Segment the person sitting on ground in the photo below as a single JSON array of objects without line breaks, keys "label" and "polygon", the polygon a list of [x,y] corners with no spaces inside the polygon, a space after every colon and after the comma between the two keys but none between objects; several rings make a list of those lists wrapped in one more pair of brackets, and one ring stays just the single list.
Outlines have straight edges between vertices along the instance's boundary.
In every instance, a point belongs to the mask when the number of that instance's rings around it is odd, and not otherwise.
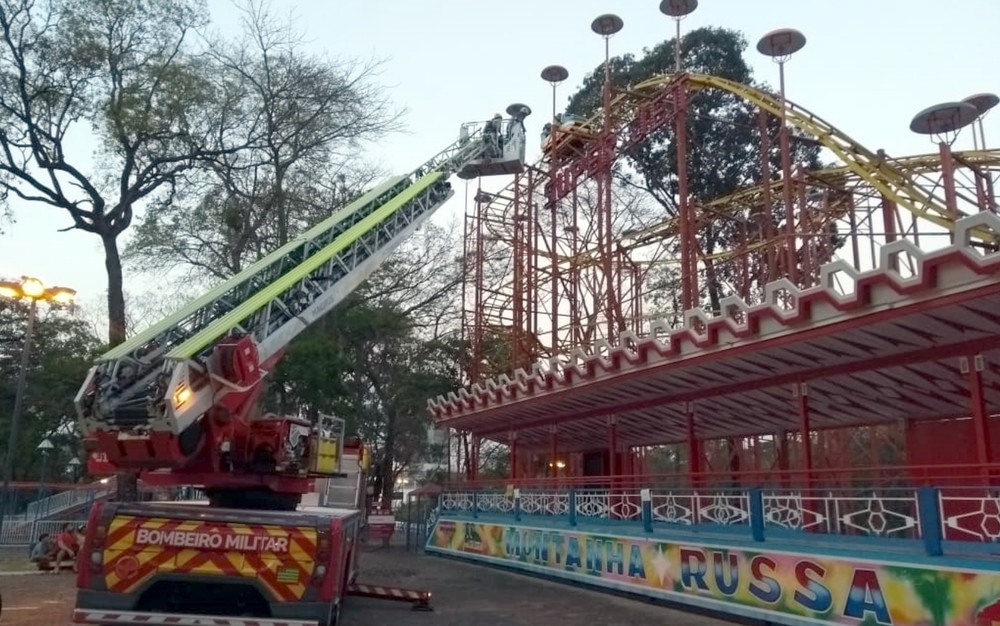
[{"label": "person sitting on ground", "polygon": [[51,555],[52,549],[52,542],[48,533],[44,533],[39,536],[37,540],[32,546],[30,552],[29,561],[37,563],[46,559]]},{"label": "person sitting on ground", "polygon": [[57,537],[56,542],[57,550],[54,565],[53,572],[57,573],[61,571],[63,557],[69,557],[72,564],[73,572],[77,571],[76,559],[77,547],[78,547],[77,536],[71,524],[65,524],[62,531]]}]

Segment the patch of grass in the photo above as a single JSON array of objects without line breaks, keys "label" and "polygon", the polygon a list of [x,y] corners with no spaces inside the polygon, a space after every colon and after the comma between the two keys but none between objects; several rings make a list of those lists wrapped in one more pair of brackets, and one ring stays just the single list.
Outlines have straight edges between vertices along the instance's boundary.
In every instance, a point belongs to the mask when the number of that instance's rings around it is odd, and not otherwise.
[{"label": "patch of grass", "polygon": [[0,557],[0,572],[14,572],[31,571],[36,569],[36,565],[28,560],[27,558],[21,558],[5,556]]}]

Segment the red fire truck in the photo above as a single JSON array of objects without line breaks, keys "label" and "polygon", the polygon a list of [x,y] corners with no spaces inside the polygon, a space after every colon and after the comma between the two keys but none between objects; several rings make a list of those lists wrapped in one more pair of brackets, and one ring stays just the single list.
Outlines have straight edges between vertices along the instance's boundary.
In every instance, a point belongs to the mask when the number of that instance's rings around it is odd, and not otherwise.
[{"label": "red fire truck", "polygon": [[[526,105],[514,104],[507,108],[510,119],[491,120],[488,138],[481,123],[463,124],[458,140],[408,175],[393,177],[333,213],[330,217],[165,319],[102,356],[91,369],[75,400],[85,441],[116,471],[136,473],[147,485],[196,487],[206,494],[206,504],[102,503],[93,508],[80,555],[76,623],[211,626],[313,626],[335,624],[344,594],[383,596],[426,604],[428,594],[355,585],[357,546],[364,521],[364,453],[344,451],[342,422],[333,418],[311,419],[262,413],[257,402],[266,380],[292,339],[331,309],[386,260],[392,250],[453,195],[448,179],[510,174],[524,171]],[[303,506],[304,496],[316,505]]]}]

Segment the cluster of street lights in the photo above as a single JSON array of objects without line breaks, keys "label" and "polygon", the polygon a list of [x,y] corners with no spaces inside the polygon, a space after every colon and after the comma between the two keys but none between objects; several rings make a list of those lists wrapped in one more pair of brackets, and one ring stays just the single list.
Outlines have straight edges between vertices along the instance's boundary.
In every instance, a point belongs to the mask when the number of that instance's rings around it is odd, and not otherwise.
[{"label": "cluster of street lights", "polygon": [[[28,301],[28,313],[19,371],[16,388],[14,406],[10,422],[10,428],[4,465],[2,490],[0,490],[0,530],[7,505],[10,484],[13,474],[14,459],[16,452],[20,423],[23,411],[24,394],[31,353],[38,303],[47,303],[53,306],[67,306],[72,304],[76,294],[75,290],[64,287],[46,287],[41,280],[31,277],[23,277],[18,281],[0,281],[0,297]],[[53,447],[47,438],[38,447],[45,457]]]}]

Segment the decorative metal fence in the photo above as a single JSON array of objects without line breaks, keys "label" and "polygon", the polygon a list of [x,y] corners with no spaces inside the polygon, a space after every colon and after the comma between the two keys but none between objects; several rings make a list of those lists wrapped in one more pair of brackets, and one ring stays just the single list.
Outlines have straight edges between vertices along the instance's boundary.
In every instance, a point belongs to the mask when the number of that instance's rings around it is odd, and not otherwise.
[{"label": "decorative metal fence", "polygon": [[695,490],[622,487],[574,489],[538,488],[475,489],[465,486],[443,491],[438,502],[441,516],[513,519],[517,521],[556,517],[572,526],[589,523],[640,524],[648,533],[658,529],[690,529],[743,534],[756,541],[805,539],[811,541],[842,536],[863,541],[892,540],[897,546],[923,550],[930,555],[953,554],[1000,555],[1000,492],[992,488],[889,488],[858,490],[705,489]]}]

